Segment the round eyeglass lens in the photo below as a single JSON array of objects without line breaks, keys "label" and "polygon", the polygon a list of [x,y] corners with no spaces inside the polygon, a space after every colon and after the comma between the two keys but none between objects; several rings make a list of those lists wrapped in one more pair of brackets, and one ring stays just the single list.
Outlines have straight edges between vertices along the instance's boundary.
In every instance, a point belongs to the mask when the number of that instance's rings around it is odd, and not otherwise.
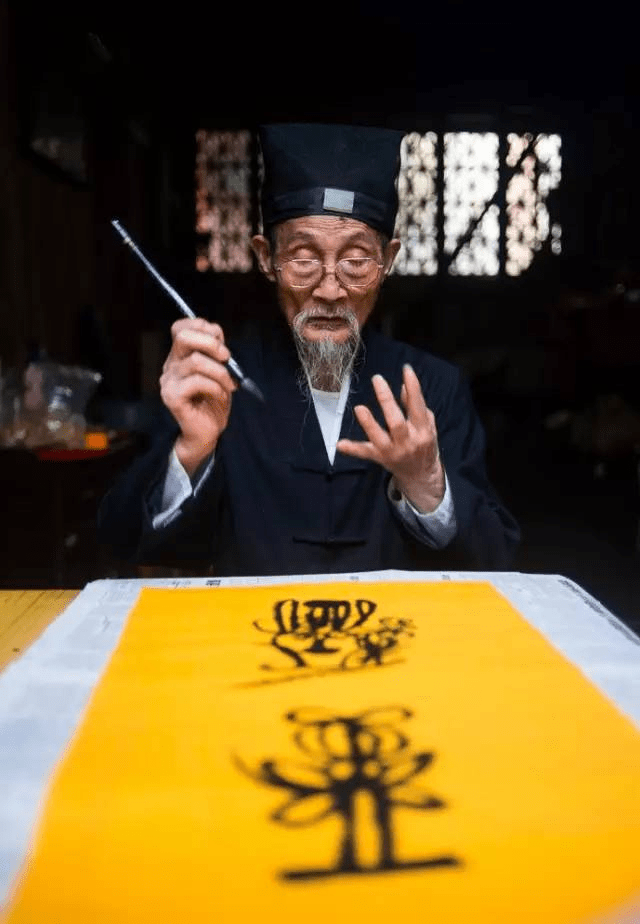
[{"label": "round eyeglass lens", "polygon": [[[353,286],[366,286],[372,284],[377,277],[379,265],[373,258],[352,258],[339,261],[335,266],[335,275],[341,284]],[[294,286],[301,287],[318,284],[322,278],[326,268],[320,261],[307,259],[295,259],[283,263],[281,267],[284,283]]]}]

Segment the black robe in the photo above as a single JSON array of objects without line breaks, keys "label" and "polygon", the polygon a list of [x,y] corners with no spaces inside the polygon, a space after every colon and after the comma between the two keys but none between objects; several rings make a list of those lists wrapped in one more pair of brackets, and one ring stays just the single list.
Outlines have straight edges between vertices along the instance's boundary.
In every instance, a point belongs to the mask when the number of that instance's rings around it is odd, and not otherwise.
[{"label": "black robe", "polygon": [[392,569],[415,570],[508,570],[519,539],[518,526],[497,498],[486,478],[484,434],[467,385],[453,364],[365,329],[342,423],[341,438],[366,439],[353,413],[353,406],[364,403],[384,426],[371,381],[372,374],[383,374],[398,401],[404,363],[410,363],[418,375],[427,404],[435,414],[441,456],[451,488],[457,523],[457,536],[445,549],[432,549],[403,522],[386,496],[390,474],[379,465],[337,453],[330,464],[313,404],[299,385],[300,367],[289,329],[283,324],[231,347],[243,371],[258,384],[267,401],[264,405],[241,389],[234,397],[229,423],[217,446],[214,469],[196,495],[185,501],[178,517],[167,526],[153,530],[150,510],[160,494],[177,427],[171,426],[108,492],[98,513],[101,536],[122,558],[140,563],[174,565],[210,562],[214,574],[230,576],[352,572]]}]

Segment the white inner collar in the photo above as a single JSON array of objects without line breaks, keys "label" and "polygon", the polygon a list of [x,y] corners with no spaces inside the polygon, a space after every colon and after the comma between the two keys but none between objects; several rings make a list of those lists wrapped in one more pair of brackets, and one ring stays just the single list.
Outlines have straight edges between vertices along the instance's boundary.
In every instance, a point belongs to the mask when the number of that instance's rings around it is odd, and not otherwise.
[{"label": "white inner collar", "polygon": [[314,406],[324,441],[329,460],[333,465],[336,449],[336,444],[339,438],[344,411],[350,387],[351,376],[347,375],[343,383],[340,392],[328,392],[313,388],[311,390]]}]

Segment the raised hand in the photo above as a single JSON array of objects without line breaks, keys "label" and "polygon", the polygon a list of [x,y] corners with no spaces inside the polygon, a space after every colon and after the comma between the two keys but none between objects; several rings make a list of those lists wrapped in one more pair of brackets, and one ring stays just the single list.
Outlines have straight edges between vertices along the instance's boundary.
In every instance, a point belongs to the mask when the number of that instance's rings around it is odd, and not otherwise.
[{"label": "raised hand", "polygon": [[388,429],[378,424],[370,410],[363,405],[355,406],[354,412],[369,441],[338,440],[337,450],[351,456],[376,462],[393,474],[397,488],[422,514],[434,511],[440,503],[445,493],[444,471],[440,460],[435,418],[425,401],[419,381],[412,367],[405,364],[401,394],[402,408],[398,405],[386,380],[380,375],[373,376],[372,383]]},{"label": "raised hand", "polygon": [[202,461],[214,450],[221,434],[227,426],[233,393],[238,387],[223,364],[231,355],[225,344],[222,328],[217,324],[198,318],[177,320],[172,326],[172,347],[164,364],[160,382],[161,398],[178,423],[181,433],[175,445],[177,456],[190,476]]}]

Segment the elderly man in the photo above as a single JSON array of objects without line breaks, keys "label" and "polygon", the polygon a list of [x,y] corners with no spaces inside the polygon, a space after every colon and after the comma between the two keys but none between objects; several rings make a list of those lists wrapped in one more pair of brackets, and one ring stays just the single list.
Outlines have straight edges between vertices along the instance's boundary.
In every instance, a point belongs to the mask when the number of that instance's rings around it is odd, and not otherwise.
[{"label": "elderly man", "polygon": [[484,461],[484,437],[467,388],[458,371],[445,361],[384,337],[366,325],[401,243],[394,237],[401,133],[385,129],[310,125],[270,125],[260,130],[265,172],[261,201],[264,232],[251,241],[260,271],[274,284],[283,321],[232,347],[233,357],[265,396],[264,404],[239,387],[226,364],[231,354],[220,326],[202,319],[176,321],[172,328],[173,343],[160,380],[162,399],[176,423],[173,430],[155,444],[109,492],[99,512],[102,534],[124,557],[141,562],[210,562],[214,574],[227,575],[334,573],[387,569],[507,569],[518,541],[518,528],[487,483]]}]

